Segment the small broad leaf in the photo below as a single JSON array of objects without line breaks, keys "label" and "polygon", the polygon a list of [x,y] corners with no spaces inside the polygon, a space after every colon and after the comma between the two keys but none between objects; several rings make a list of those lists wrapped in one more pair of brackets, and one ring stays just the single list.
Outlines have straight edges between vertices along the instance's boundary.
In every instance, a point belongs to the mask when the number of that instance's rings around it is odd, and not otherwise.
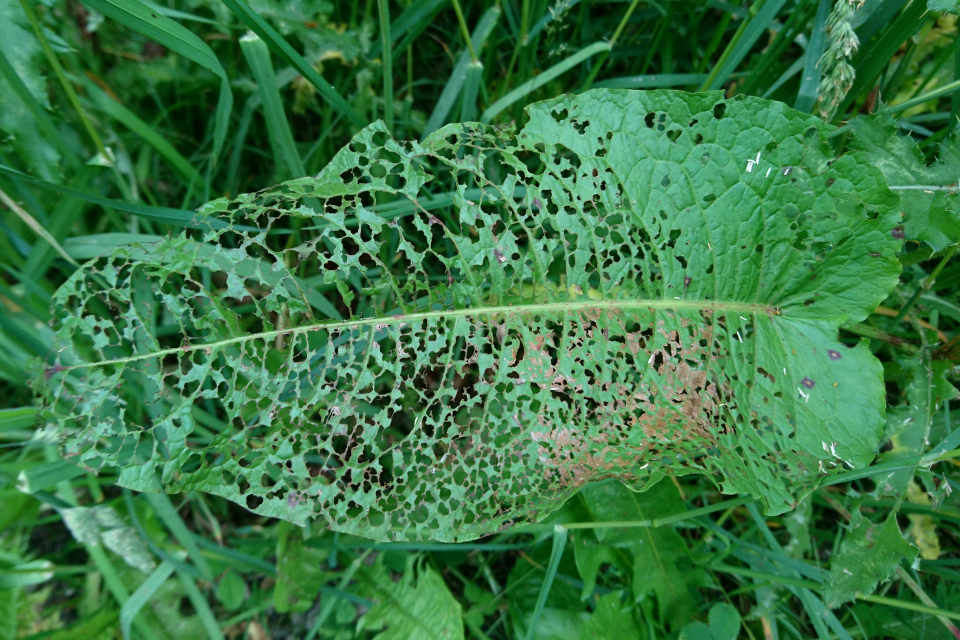
[{"label": "small broad leaf", "polygon": [[[937,414],[939,407],[957,395],[957,389],[945,378],[951,369],[950,363],[942,360],[930,360],[928,356],[921,353],[913,357],[900,359],[899,364],[903,372],[909,376],[905,384],[905,404],[888,408],[885,438],[891,447],[882,456],[882,462],[892,462],[914,458],[924,453],[929,445],[933,416]],[[916,468],[907,468],[876,476],[877,490],[882,495],[891,495],[901,498],[906,491],[916,472]]]},{"label": "small broad leaf", "polygon": [[713,605],[708,614],[708,618],[709,624],[714,640],[737,640],[740,633],[741,625],[741,618],[739,613],[735,607],[726,603],[721,602]]},{"label": "small broad leaf", "polygon": [[737,609],[726,603],[717,603],[712,606],[708,614],[709,625],[699,622],[693,622],[682,629],[679,636],[680,640],[737,640],[741,629],[741,618]]},{"label": "small broad leaf", "polygon": [[312,548],[305,545],[302,530],[287,523],[282,523],[277,529],[278,540],[277,545],[277,581],[274,592],[274,603],[277,611],[303,613],[310,609],[316,601],[320,588],[329,577],[329,572],[323,571],[323,565],[328,555],[327,550]]},{"label": "small broad leaf", "polygon": [[875,525],[864,518],[857,509],[851,523],[851,530],[842,542],[837,556],[832,559],[830,575],[825,584],[824,595],[827,606],[834,608],[855,598],[857,593],[870,594],[875,590],[879,582],[890,578],[902,560],[916,558],[917,550],[904,539],[896,520],[896,515],[890,515],[882,525]]},{"label": "small broad leaf", "polygon": [[[228,219],[223,228],[186,232],[154,244],[119,248],[74,273],[53,297],[58,359],[42,381],[69,460],[92,470],[113,469],[121,485],[143,491],[203,490],[220,495],[262,514],[380,539],[472,540],[515,522],[541,519],[590,480],[614,476],[639,491],[668,475],[709,474],[728,492],[755,495],[771,514],[789,510],[825,476],[872,461],[883,425],[884,391],[879,363],[864,344],[850,349],[836,339],[839,325],[860,321],[887,295],[899,276],[896,199],[877,170],[856,154],[834,158],[825,136],[833,127],[776,102],[706,93],[596,90],[532,105],[524,130],[470,124],[445,126],[420,143],[393,141],[381,122],[366,127],[316,176],[202,207],[202,215]],[[444,188],[454,193],[450,206],[423,205]],[[302,238],[280,233],[294,225]]]},{"label": "small broad leaf", "polygon": [[636,618],[638,608],[630,602],[624,603],[623,592],[613,592],[598,598],[592,615],[583,625],[580,635],[580,640],[647,640],[648,636],[646,627],[641,625]]},{"label": "small broad leaf", "polygon": [[464,638],[460,604],[455,600],[441,577],[435,571],[411,556],[399,582],[394,582],[381,564],[375,565],[366,584],[364,593],[377,603],[359,620],[357,631],[385,629],[373,640],[433,640],[437,638],[456,640]]},{"label": "small broad leaf", "polygon": [[[704,572],[692,565],[686,543],[677,531],[669,527],[596,528],[595,533],[602,543],[628,549],[633,561],[633,583],[637,600],[649,593],[656,595],[660,619],[675,628],[682,627],[697,610],[695,589],[706,581]],[[597,483],[583,488],[579,494],[596,522],[620,522],[649,520],[682,512],[686,510],[675,485],[668,480],[663,480],[644,493],[636,493],[615,482]]]},{"label": "small broad leaf", "polygon": [[239,609],[246,597],[247,586],[242,577],[234,571],[228,569],[218,582],[216,590],[217,599],[223,604],[226,609],[233,611]]},{"label": "small broad leaf", "polygon": [[960,133],[955,133],[941,147],[939,160],[928,167],[917,144],[908,135],[900,136],[893,118],[887,109],[877,114],[853,119],[850,123],[854,134],[851,143],[852,148],[862,150],[870,163],[883,172],[890,187],[899,195],[904,216],[904,233],[907,238],[925,242],[936,252],[960,241],[960,196],[957,191],[960,177]]}]

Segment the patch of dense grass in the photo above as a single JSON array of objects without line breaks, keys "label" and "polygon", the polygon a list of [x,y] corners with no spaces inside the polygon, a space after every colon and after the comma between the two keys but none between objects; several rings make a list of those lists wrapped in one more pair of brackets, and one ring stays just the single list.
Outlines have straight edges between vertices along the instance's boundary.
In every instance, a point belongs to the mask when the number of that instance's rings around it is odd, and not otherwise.
[{"label": "patch of dense grass", "polygon": [[[510,0],[504,3],[421,0],[394,2],[191,0],[149,4],[139,0],[0,0],[0,343],[0,639],[11,638],[501,638],[960,638],[957,473],[960,439],[951,410],[960,340],[960,262],[954,259],[960,228],[959,181],[960,48],[954,2],[869,0],[861,5],[813,0],[627,2]],[[633,494],[614,481],[591,484],[539,524],[514,527],[471,543],[380,542],[265,518],[208,493],[136,493],[118,486],[116,473],[90,474],[60,458],[54,425],[33,392],[57,360],[50,323],[52,294],[86,261],[115,249],[180,232],[202,204],[318,173],[362,126],[382,118],[398,140],[419,140],[448,122],[524,123],[526,104],[591,88],[709,90],[764,97],[819,116],[839,127],[829,138],[837,154],[863,153],[900,196],[903,276],[895,290],[865,321],[844,327],[840,337],[849,347],[864,339],[883,366],[888,420],[874,465],[832,476],[788,513],[767,517],[750,498],[725,495],[704,476],[667,477],[648,492]],[[278,230],[300,243],[317,231],[282,221]],[[206,404],[204,430],[217,430],[218,411]],[[450,211],[450,201],[438,182],[436,211]],[[133,400],[125,411],[150,411]]]}]

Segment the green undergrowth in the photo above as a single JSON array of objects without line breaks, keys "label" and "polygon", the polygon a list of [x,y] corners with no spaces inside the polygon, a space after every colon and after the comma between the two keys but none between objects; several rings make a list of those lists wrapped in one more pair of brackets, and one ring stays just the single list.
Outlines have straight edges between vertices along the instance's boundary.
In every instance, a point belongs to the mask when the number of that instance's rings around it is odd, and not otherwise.
[{"label": "green undergrowth", "polygon": [[0,0],[0,638],[515,639],[960,638],[960,432],[955,427],[960,334],[960,132],[960,53],[955,2],[944,0],[657,2],[214,0]]}]

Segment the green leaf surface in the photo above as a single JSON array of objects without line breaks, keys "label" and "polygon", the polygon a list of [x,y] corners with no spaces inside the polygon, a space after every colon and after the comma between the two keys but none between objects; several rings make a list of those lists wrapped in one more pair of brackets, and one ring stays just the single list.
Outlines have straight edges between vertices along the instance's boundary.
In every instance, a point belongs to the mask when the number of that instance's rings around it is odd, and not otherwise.
[{"label": "green leaf surface", "polygon": [[898,135],[898,129],[889,111],[885,110],[875,115],[855,118],[850,123],[853,132],[852,147],[863,151],[869,162],[882,171],[891,189],[899,195],[904,218],[904,231],[906,238],[925,242],[936,252],[960,241],[960,197],[957,184],[960,173],[960,133],[954,133],[941,147],[938,161],[928,166],[916,142],[908,136]]},{"label": "green leaf surface", "polygon": [[[632,557],[633,581],[636,600],[651,592],[656,596],[660,619],[676,628],[682,627],[697,610],[695,591],[705,580],[705,572],[693,566],[686,544],[680,534],[670,527],[631,527],[627,528],[602,528],[594,530],[600,542],[618,549],[626,547]],[[686,511],[676,486],[669,480],[663,480],[644,493],[637,493],[616,482],[606,482],[586,486],[579,494],[595,522],[625,522],[652,519]]]},{"label": "green leaf surface", "polygon": [[858,509],[854,514],[850,531],[842,542],[837,556],[832,559],[830,576],[825,582],[824,595],[826,603],[831,609],[854,599],[857,594],[872,594],[879,582],[890,578],[902,560],[913,561],[918,551],[904,539],[897,523],[895,514],[890,516],[879,526],[862,517]]},{"label": "green leaf surface", "polygon": [[613,592],[597,599],[593,614],[583,625],[580,636],[581,640],[647,640],[648,636],[646,628],[640,625],[636,618],[637,608],[629,603],[623,603],[623,592]]},{"label": "green leaf surface", "polygon": [[367,582],[365,594],[377,603],[359,621],[357,630],[383,630],[375,636],[375,640],[433,640],[440,638],[447,640],[462,640],[464,636],[460,605],[452,595],[441,577],[435,571],[411,556],[399,582],[394,582],[381,564],[375,565]]},{"label": "green leaf surface", "polygon": [[279,612],[305,612],[313,606],[320,588],[329,576],[323,569],[323,563],[328,556],[325,550],[309,548],[304,543],[303,532],[300,528],[284,523],[278,528],[277,553],[277,583],[274,590],[274,605]]},{"label": "green leaf surface", "polygon": [[[833,127],[775,102],[702,93],[596,90],[531,105],[525,129],[451,124],[419,143],[393,141],[379,122],[361,131],[319,175],[200,208],[201,215],[230,217],[227,228],[186,232],[151,245],[122,246],[74,273],[54,295],[57,361],[40,382],[69,460],[92,470],[114,469],[121,485],[143,491],[207,490],[267,515],[380,539],[467,540],[546,515],[591,480],[614,476],[639,491],[666,475],[709,474],[728,492],[758,497],[769,514],[789,510],[825,476],[871,463],[882,431],[884,399],[880,365],[864,343],[849,349],[836,339],[839,325],[861,321],[887,295],[899,275],[896,200],[878,171],[857,154],[834,158],[825,138]],[[210,439],[197,431],[192,406],[212,402],[225,426]],[[269,231],[277,224],[312,224],[316,235],[293,247]],[[428,211],[418,206],[432,181],[455,191],[451,206]],[[371,209],[382,200],[415,202],[419,209],[393,221]],[[302,278],[313,276],[336,315],[311,308]]]},{"label": "green leaf surface", "polygon": [[712,606],[708,614],[708,619],[711,632],[714,640],[737,640],[741,629],[741,618],[739,613],[736,608],[731,605],[724,603],[717,603]]}]

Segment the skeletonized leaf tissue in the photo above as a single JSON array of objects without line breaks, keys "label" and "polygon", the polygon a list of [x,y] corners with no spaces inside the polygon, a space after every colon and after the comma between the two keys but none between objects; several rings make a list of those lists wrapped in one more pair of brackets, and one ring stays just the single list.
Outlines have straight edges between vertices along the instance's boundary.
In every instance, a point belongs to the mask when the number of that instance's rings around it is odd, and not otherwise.
[{"label": "skeletonized leaf tissue", "polygon": [[828,474],[870,464],[882,432],[884,398],[880,364],[863,344],[850,349],[837,340],[838,326],[863,320],[898,281],[899,202],[877,170],[855,153],[836,158],[825,138],[831,126],[775,102],[705,93],[596,90],[532,105],[522,131],[471,124],[445,126],[421,143],[394,141],[380,122],[361,130],[320,174],[231,200],[215,200],[201,209],[205,224],[156,243],[126,246],[83,266],[58,291],[53,302],[59,349],[43,389],[67,458],[83,467],[119,473],[119,484],[141,491],[200,490],[226,497],[258,513],[380,539],[467,540],[546,515],[586,482],[613,476],[639,491],[668,474],[709,473],[726,491],[755,495],[770,513],[784,512]]}]

